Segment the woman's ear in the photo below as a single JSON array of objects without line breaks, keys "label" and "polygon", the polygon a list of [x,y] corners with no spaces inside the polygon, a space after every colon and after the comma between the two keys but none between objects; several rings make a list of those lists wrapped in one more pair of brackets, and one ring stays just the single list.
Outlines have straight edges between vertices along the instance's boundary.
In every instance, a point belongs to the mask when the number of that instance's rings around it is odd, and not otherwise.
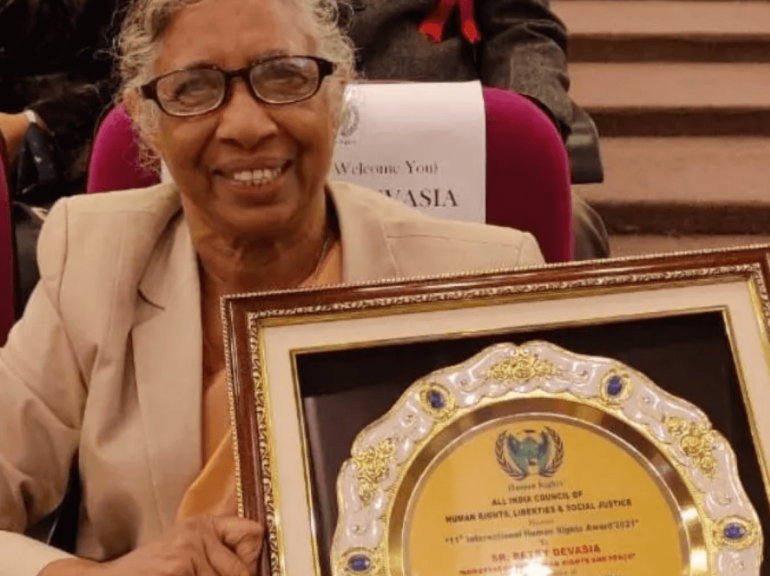
[{"label": "woman's ear", "polygon": [[126,90],[122,95],[120,101],[125,107],[129,116],[136,125],[137,121],[139,107],[139,97],[135,90]]},{"label": "woman's ear", "polygon": [[151,150],[153,154],[159,155],[155,132],[150,125],[147,118],[151,113],[148,109],[142,110],[143,107],[147,107],[148,103],[141,98],[136,90],[126,90],[122,95],[120,102],[125,106],[127,112],[133,123],[136,130],[146,146]]}]

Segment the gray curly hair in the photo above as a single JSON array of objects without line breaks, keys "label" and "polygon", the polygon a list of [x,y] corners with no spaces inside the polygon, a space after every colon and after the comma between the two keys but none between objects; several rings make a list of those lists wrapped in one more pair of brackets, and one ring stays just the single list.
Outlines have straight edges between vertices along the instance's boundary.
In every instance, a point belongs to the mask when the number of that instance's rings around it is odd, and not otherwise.
[{"label": "gray curly hair", "polygon": [[[179,12],[186,8],[209,0],[134,0],[124,20],[118,42],[118,70],[121,82],[120,98],[124,99],[128,92],[137,92],[141,86],[152,79],[154,63],[161,45],[163,35]],[[308,27],[308,34],[318,42],[319,55],[336,64],[334,80],[335,126],[339,126],[339,118],[342,111],[342,98],[345,86],[354,76],[353,45],[337,25],[338,5],[337,0],[280,0],[294,6]],[[159,110],[153,102],[141,99],[132,111],[133,120],[137,126],[145,148],[143,152],[146,163],[154,161],[153,154],[147,145],[148,136],[156,130]]]}]

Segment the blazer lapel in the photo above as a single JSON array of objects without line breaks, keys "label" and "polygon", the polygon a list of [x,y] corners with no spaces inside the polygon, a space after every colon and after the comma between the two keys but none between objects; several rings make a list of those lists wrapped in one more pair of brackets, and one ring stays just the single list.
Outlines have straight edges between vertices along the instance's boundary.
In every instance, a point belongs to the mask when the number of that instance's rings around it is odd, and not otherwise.
[{"label": "blazer lapel", "polygon": [[335,182],[327,186],[337,217],[342,238],[343,282],[349,284],[376,281],[400,276],[397,264],[388,244],[387,236],[381,220],[376,213],[376,209],[360,199],[360,195],[345,183]]},{"label": "blazer lapel", "polygon": [[[157,241],[139,285],[135,317],[131,333],[134,368],[142,421],[148,450],[151,475],[161,526],[165,529],[172,527],[178,506],[186,490],[201,470],[202,366],[202,336],[198,266],[189,230],[177,204],[170,204],[170,210],[176,210]],[[399,277],[399,269],[388,245],[387,236],[375,207],[360,199],[358,194],[343,184],[329,185],[330,195],[338,218],[343,240],[343,282],[356,283]]]},{"label": "blazer lapel", "polygon": [[132,333],[134,367],[140,407],[148,450],[151,475],[162,526],[166,529],[173,525],[176,509],[185,491],[201,468],[202,342],[201,337],[200,294],[197,262],[188,227],[179,213],[159,241],[140,283],[136,316]]}]

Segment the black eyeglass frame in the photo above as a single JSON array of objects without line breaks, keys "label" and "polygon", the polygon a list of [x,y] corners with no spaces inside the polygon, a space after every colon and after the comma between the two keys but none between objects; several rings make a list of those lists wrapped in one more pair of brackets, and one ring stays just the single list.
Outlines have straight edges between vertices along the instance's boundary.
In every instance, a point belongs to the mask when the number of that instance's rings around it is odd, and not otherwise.
[{"label": "black eyeglass frame", "polygon": [[[157,77],[140,87],[141,92],[144,98],[154,101],[164,113],[176,117],[192,117],[207,114],[221,108],[230,100],[232,93],[232,81],[237,78],[243,79],[252,97],[258,102],[270,105],[289,105],[305,101],[315,96],[320,89],[325,79],[333,74],[336,68],[334,63],[323,58],[314,56],[278,55],[263,59],[246,67],[235,70],[225,70],[215,66],[198,67],[187,70],[183,69],[173,71]],[[181,114],[168,112],[158,97],[157,88],[158,83],[168,77],[181,72],[195,70],[213,70],[222,73],[225,78],[225,86],[223,95],[219,104],[204,112],[197,112],[190,114]],[[318,80],[316,88],[309,94],[300,99],[286,102],[278,102],[265,99],[258,94],[250,79],[251,72],[256,68],[267,63],[277,60],[297,58],[314,61],[318,69]]]}]

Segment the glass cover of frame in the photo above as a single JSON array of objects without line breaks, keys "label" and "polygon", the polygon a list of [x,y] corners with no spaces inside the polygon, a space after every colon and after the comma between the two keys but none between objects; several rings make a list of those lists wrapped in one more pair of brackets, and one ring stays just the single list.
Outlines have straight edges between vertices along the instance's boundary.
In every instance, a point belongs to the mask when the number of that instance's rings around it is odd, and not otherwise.
[{"label": "glass cover of frame", "polygon": [[349,456],[352,441],[365,425],[380,417],[399,397],[411,382],[435,369],[462,361],[490,344],[545,339],[580,353],[614,358],[646,374],[668,391],[689,400],[704,410],[718,431],[725,435],[739,454],[740,474],[751,501],[765,524],[770,514],[761,473],[757,467],[747,414],[742,400],[727,328],[723,313],[715,312],[620,322],[598,326],[582,326],[503,334],[476,335],[453,339],[396,344],[341,351],[302,352],[295,356],[297,374],[304,403],[311,460],[311,470],[322,573],[331,574],[329,559],[332,531],[337,520],[334,484],[342,462]]}]

